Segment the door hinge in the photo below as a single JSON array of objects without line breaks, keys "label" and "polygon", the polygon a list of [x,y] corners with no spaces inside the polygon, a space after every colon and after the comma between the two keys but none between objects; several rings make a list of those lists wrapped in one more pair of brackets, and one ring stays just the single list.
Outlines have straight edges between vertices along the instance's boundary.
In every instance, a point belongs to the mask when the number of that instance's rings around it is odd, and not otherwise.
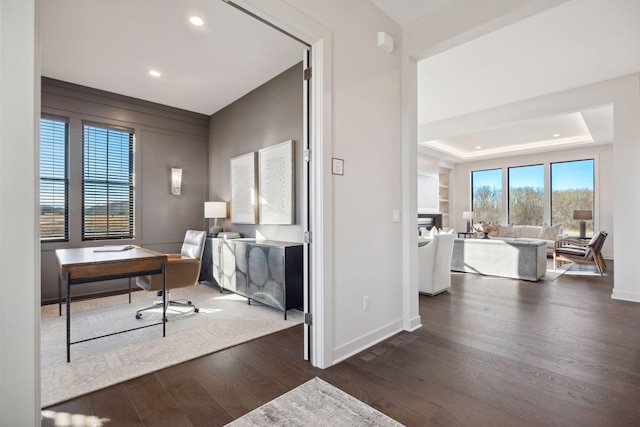
[{"label": "door hinge", "polygon": [[304,323],[307,325],[312,325],[312,314],[310,313],[304,313]]},{"label": "door hinge", "polygon": [[304,243],[311,243],[312,239],[312,233],[309,231],[305,231],[304,234]]},{"label": "door hinge", "polygon": [[304,161],[309,162],[311,161],[311,150],[309,149],[304,149],[303,154]]},{"label": "door hinge", "polygon": [[303,75],[303,79],[306,81],[310,80],[312,75],[312,69],[313,68],[309,67],[305,69],[304,68]]}]

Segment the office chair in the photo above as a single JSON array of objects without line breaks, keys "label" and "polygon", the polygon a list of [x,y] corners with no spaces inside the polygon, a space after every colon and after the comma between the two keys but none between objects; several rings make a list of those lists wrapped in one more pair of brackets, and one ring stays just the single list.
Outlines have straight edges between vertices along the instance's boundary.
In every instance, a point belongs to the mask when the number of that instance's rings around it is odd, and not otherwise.
[{"label": "office chair", "polygon": [[[167,254],[168,257],[165,270],[166,278],[166,282],[165,287],[167,294],[165,301],[167,309],[171,306],[193,307],[195,314],[200,310],[193,305],[191,301],[181,300],[171,300],[169,292],[173,289],[195,286],[198,282],[202,255],[206,238],[206,231],[187,230],[180,254]],[[136,284],[141,288],[148,291],[154,291],[158,292],[158,296],[162,296],[162,275],[148,275],[136,277]],[[141,319],[143,311],[154,309],[163,306],[162,300],[154,305],[141,309],[136,312],[136,319]]]}]

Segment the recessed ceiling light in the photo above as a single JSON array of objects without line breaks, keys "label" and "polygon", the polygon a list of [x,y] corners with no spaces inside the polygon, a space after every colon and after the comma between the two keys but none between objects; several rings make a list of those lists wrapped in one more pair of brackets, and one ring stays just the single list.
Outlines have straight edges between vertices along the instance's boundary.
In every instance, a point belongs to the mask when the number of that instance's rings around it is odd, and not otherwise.
[{"label": "recessed ceiling light", "polygon": [[191,16],[189,19],[190,22],[195,26],[202,26],[204,23],[203,19],[197,16]]},{"label": "recessed ceiling light", "polygon": [[150,70],[149,73],[151,76],[156,77],[160,77],[161,75],[161,73],[159,71],[155,70]]},{"label": "recessed ceiling light", "polygon": [[556,133],[552,135],[555,139],[556,138],[560,136],[560,134],[558,133]]},{"label": "recessed ceiling light", "polygon": [[483,147],[479,145],[474,148],[476,149],[480,149]]}]

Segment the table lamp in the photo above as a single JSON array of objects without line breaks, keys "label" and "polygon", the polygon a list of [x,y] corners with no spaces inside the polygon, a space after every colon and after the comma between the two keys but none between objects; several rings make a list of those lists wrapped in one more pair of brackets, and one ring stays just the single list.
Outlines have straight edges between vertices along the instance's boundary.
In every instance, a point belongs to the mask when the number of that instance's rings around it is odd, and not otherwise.
[{"label": "table lamp", "polygon": [[586,225],[585,220],[592,220],[593,218],[592,210],[573,210],[573,220],[580,220],[579,227],[579,237],[584,238],[586,234]]},{"label": "table lamp", "polygon": [[472,211],[463,211],[463,219],[466,219],[467,221],[467,232],[471,232],[471,225],[473,218],[474,220],[474,212]]},{"label": "table lamp", "polygon": [[217,218],[227,218],[227,206],[226,202],[204,202],[204,218],[214,218],[214,225],[209,228],[209,236],[217,236],[217,234],[223,231],[223,228],[217,224]]}]

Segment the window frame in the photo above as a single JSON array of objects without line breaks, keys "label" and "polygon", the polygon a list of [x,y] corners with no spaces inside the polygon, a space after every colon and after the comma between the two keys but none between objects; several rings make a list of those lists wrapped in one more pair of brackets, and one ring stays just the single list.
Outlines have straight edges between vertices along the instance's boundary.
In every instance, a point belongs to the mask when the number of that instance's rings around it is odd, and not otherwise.
[{"label": "window frame", "polygon": [[591,161],[592,163],[592,193],[593,191],[592,200],[592,204],[591,208],[593,215],[594,220],[592,220],[592,225],[595,218],[596,194],[596,158],[585,158],[581,159],[551,162],[549,164],[549,199],[550,211],[549,216],[550,224],[554,225],[553,218],[553,164],[562,164],[578,162]]},{"label": "window frame", "polygon": [[[498,168],[493,168],[474,170],[471,171],[471,209],[475,214],[474,195],[474,173],[479,172],[500,171],[501,178],[500,181],[501,188],[500,191],[501,213],[499,222],[503,221],[505,215],[504,196],[504,179],[505,179],[503,167],[496,167]],[[483,221],[483,219],[475,216],[474,221]]]},{"label": "window frame", "polygon": [[[86,241],[109,240],[118,240],[135,239],[135,220],[136,216],[135,201],[135,129],[102,123],[82,120],[81,131],[82,138],[81,145],[82,149],[81,168],[81,194],[81,240]],[[123,182],[110,182],[108,176],[105,180],[87,179],[85,174],[87,167],[86,153],[87,147],[87,133],[88,128],[102,129],[107,132],[111,131],[128,133],[128,181],[127,185],[128,189],[128,232],[124,234],[116,232],[110,235],[109,225],[107,222],[105,233],[100,234],[94,233],[87,235],[87,215],[85,202],[87,194],[87,184],[92,183],[105,184],[107,188],[111,185],[116,186],[123,186]],[[107,189],[105,198],[108,200],[109,194]],[[104,168],[109,169],[108,161]]]},{"label": "window frame", "polygon": [[[544,184],[545,182],[545,163],[535,163],[531,164],[522,165],[514,166],[510,166],[506,167],[507,195],[506,201],[507,209],[507,224],[515,224],[511,220],[511,188],[510,181],[511,183],[510,169],[516,169],[525,168],[538,166],[542,168],[542,215],[540,223],[544,223],[545,219],[545,215],[544,210],[546,193],[547,191]],[[527,225],[525,224],[516,224],[518,225]]]},{"label": "window frame", "polygon": [[[39,127],[39,193],[40,216],[42,216],[42,185],[43,181],[48,182],[64,182],[64,235],[47,238],[42,235],[42,218],[40,217],[39,223],[40,243],[68,242],[70,238],[69,204],[70,204],[69,190],[70,180],[70,118],[46,113],[42,113],[40,118]],[[44,177],[42,175],[42,120],[53,121],[63,123],[65,128],[64,141],[64,158],[63,162],[64,170],[64,178]]]}]

